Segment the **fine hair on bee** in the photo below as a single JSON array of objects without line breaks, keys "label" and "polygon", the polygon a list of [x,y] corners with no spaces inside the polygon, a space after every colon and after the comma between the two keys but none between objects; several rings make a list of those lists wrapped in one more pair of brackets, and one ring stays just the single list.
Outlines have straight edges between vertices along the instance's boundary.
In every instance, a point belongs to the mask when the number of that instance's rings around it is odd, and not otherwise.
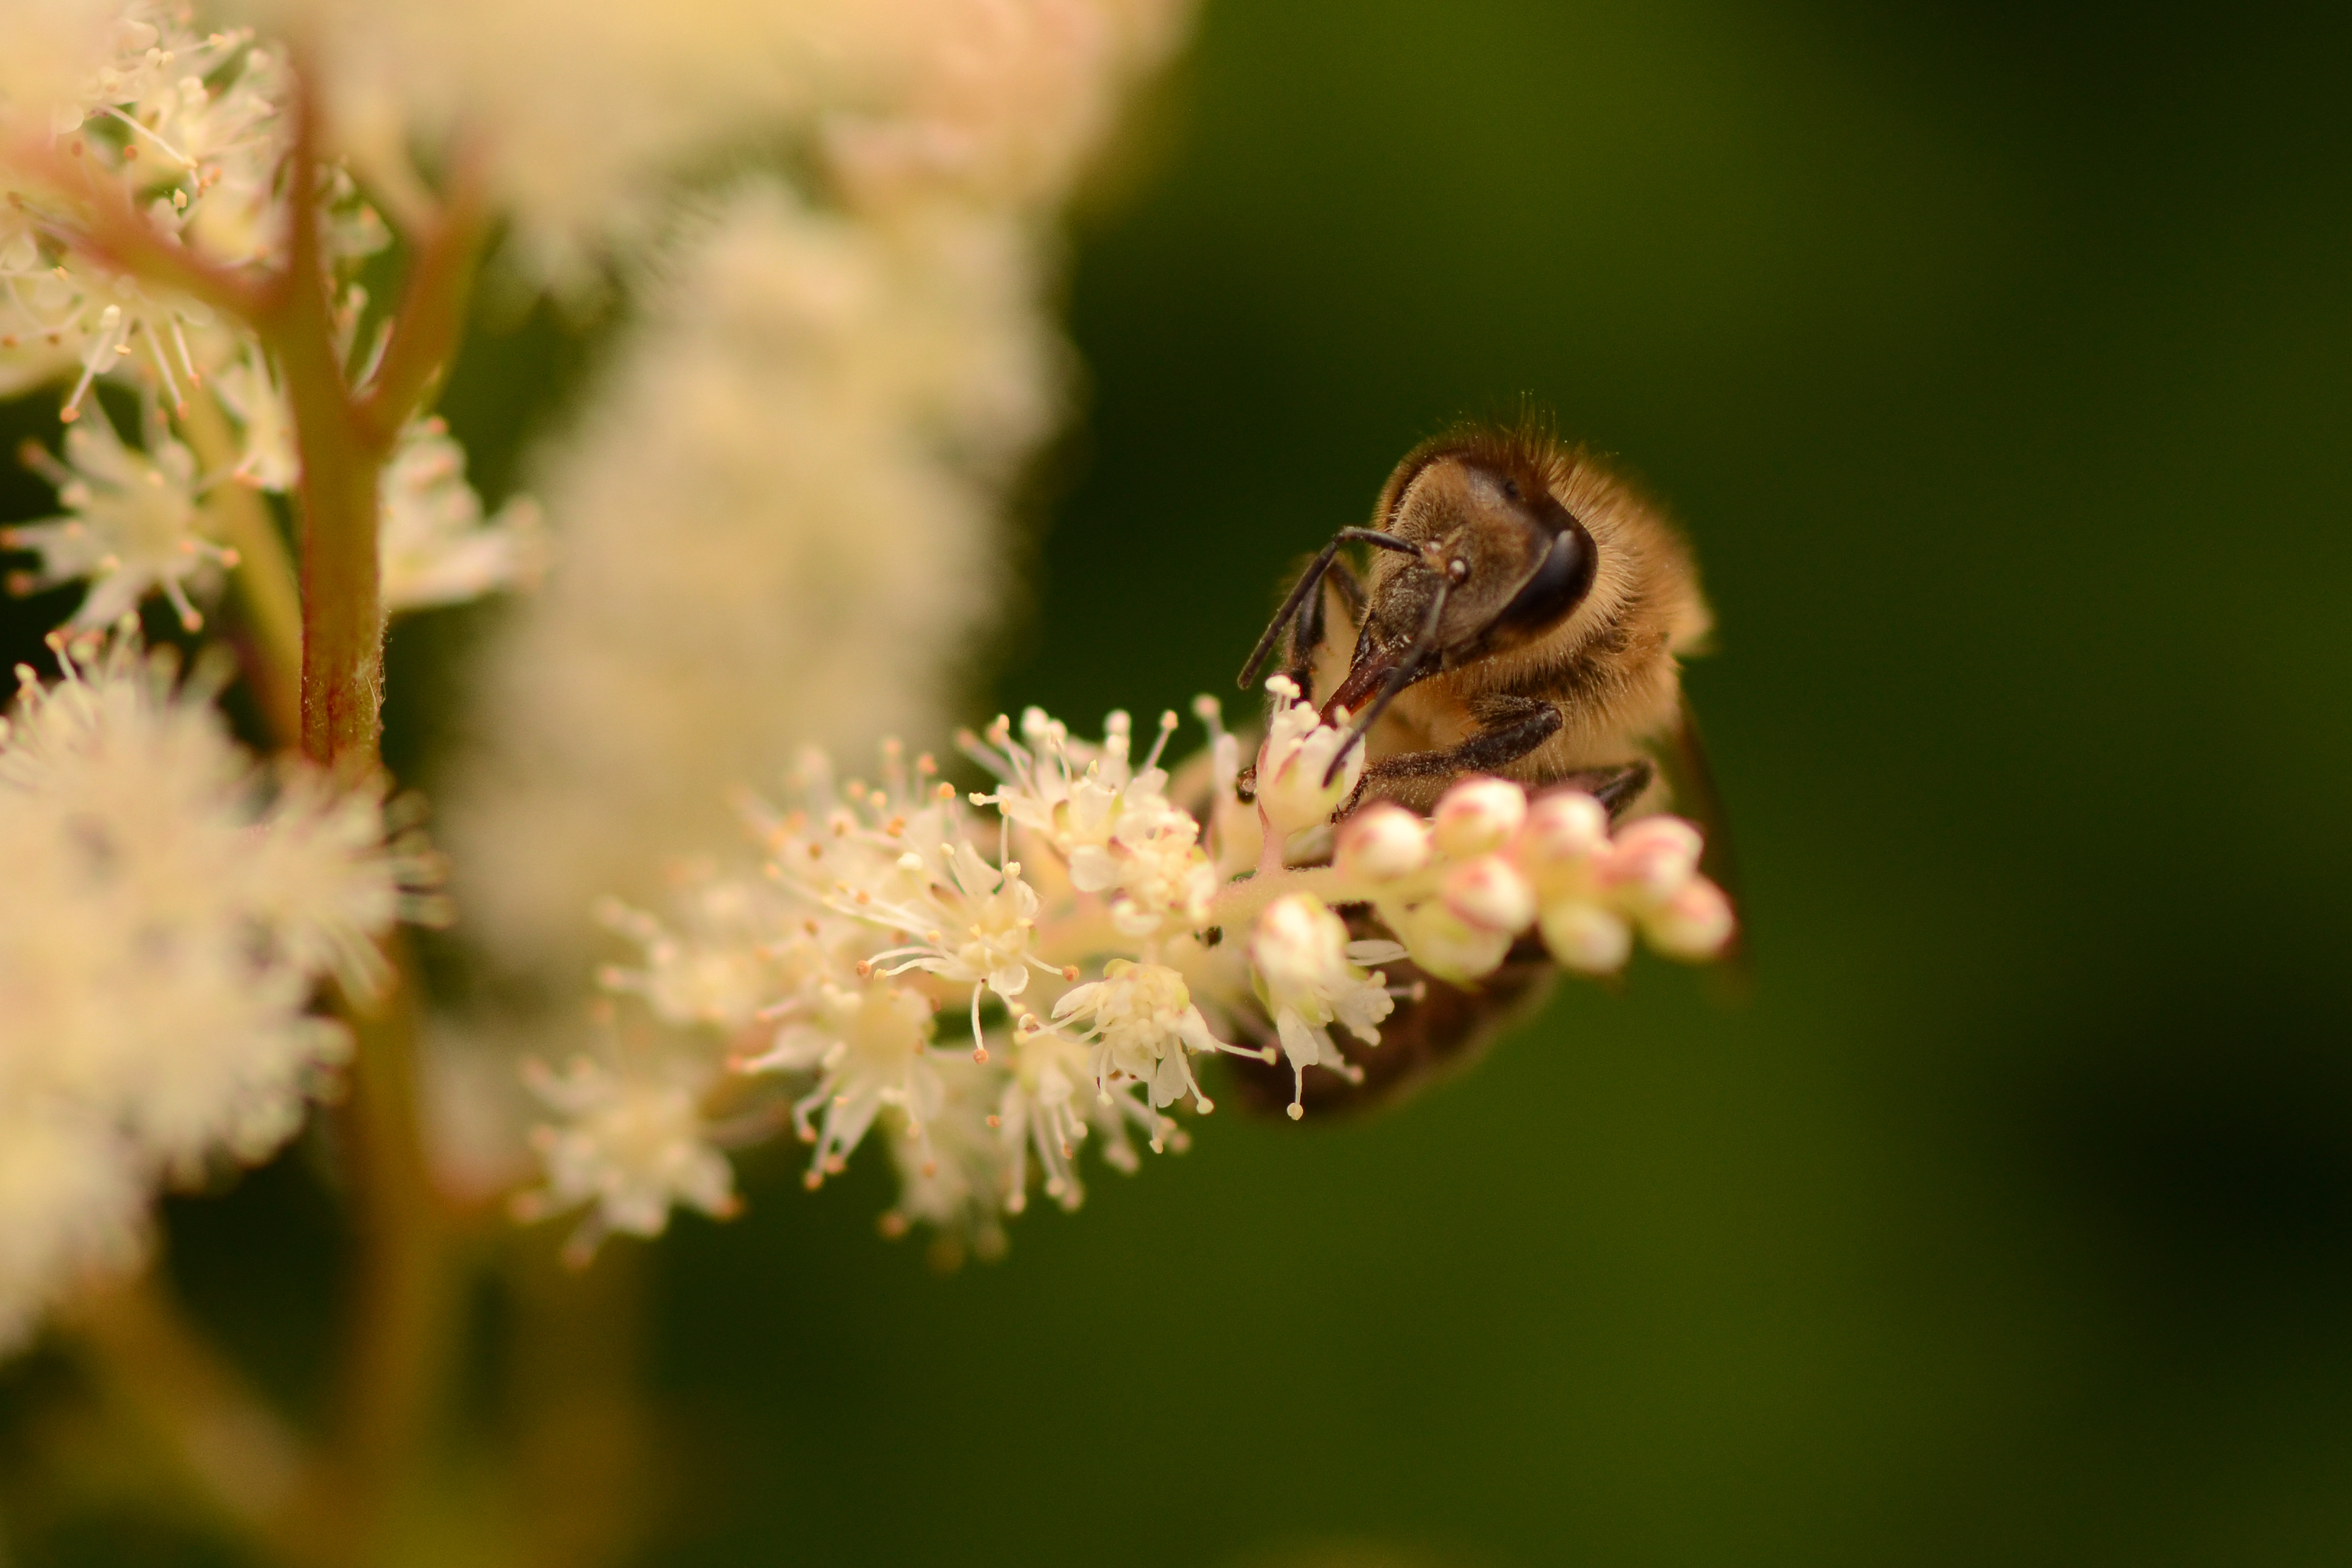
[{"label": "fine hair on bee", "polygon": [[[1336,779],[1355,746],[1365,751],[1361,780],[1334,818],[1389,800],[1425,815],[1459,779],[1486,774],[1517,781],[1532,794],[1569,788],[1594,794],[1618,821],[1677,808],[1706,825],[1709,873],[1727,881],[1720,808],[1681,685],[1681,661],[1703,650],[1714,624],[1688,545],[1660,507],[1590,451],[1560,442],[1548,420],[1532,413],[1509,424],[1465,423],[1417,446],[1390,474],[1364,526],[1343,528],[1306,564],[1240,672],[1246,689],[1280,648],[1282,670],[1348,738],[1326,779]],[[1318,1098],[1344,1104],[1411,1087],[1436,1066],[1475,1051],[1502,1021],[1539,999],[1551,977],[1537,946],[1481,988],[1468,992],[1431,979],[1423,1001],[1401,1003],[1380,1047],[1359,1053],[1369,1076],[1362,1090],[1332,1077]],[[1423,978],[1404,963],[1401,985]]]}]

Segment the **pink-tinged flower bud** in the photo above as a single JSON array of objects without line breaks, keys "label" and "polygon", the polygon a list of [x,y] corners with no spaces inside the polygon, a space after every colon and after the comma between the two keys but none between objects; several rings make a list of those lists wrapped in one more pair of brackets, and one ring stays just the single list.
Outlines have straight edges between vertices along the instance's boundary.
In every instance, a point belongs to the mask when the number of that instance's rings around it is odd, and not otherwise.
[{"label": "pink-tinged flower bud", "polygon": [[1730,939],[1737,921],[1729,900],[1720,888],[1706,878],[1694,878],[1644,920],[1645,932],[1654,946],[1669,956],[1696,961],[1717,956]]},{"label": "pink-tinged flower bud", "polygon": [[1511,933],[1489,931],[1463,920],[1438,901],[1418,905],[1401,916],[1395,932],[1404,942],[1412,959],[1425,973],[1456,983],[1465,983],[1492,973],[1507,955],[1513,939]]},{"label": "pink-tinged flower bud", "polygon": [[1586,902],[1565,902],[1543,910],[1538,924],[1546,946],[1555,959],[1565,967],[1586,973],[1610,973],[1621,967],[1630,955],[1633,935],[1624,920],[1609,911]]},{"label": "pink-tinged flower bud", "polygon": [[1339,828],[1333,862],[1344,877],[1377,882],[1392,881],[1418,871],[1429,861],[1430,831],[1427,824],[1410,811],[1391,804],[1378,804],[1355,815]]},{"label": "pink-tinged flower bud", "polygon": [[1552,866],[1586,859],[1608,845],[1608,818],[1606,809],[1591,796],[1578,791],[1561,791],[1541,798],[1531,804],[1519,841],[1523,861],[1531,865]]},{"label": "pink-tinged flower bud", "polygon": [[1480,778],[1458,783],[1440,800],[1431,821],[1437,850],[1449,856],[1462,858],[1480,854],[1500,847],[1518,830],[1528,811],[1525,791],[1517,785],[1500,779]]},{"label": "pink-tinged flower bud", "polygon": [[1465,922],[1486,931],[1514,935],[1528,926],[1536,914],[1535,892],[1526,878],[1502,856],[1489,854],[1452,869],[1444,880],[1442,898],[1446,908]]},{"label": "pink-tinged flower bud", "polygon": [[1619,833],[1606,862],[1605,881],[1654,901],[1665,901],[1680,890],[1695,874],[1703,842],[1697,830],[1685,821],[1667,815],[1635,821]]}]

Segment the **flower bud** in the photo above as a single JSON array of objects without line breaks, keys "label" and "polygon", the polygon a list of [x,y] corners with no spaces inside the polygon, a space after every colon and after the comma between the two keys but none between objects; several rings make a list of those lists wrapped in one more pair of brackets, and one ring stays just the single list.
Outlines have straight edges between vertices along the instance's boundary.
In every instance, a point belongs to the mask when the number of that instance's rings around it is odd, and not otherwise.
[{"label": "flower bud", "polygon": [[1528,810],[1525,791],[1517,785],[1500,779],[1478,778],[1457,784],[1440,800],[1431,821],[1437,850],[1451,857],[1469,857],[1498,848],[1518,830]]},{"label": "flower bud", "polygon": [[1654,946],[1669,956],[1694,961],[1715,957],[1730,939],[1736,921],[1728,897],[1715,883],[1702,877],[1692,879],[1644,921],[1645,932]]},{"label": "flower bud", "polygon": [[1528,864],[1538,866],[1549,866],[1582,860],[1605,848],[1609,842],[1607,810],[1591,795],[1564,789],[1543,797],[1531,804],[1520,838],[1521,854]]},{"label": "flower bud", "polygon": [[1584,902],[1564,902],[1543,910],[1538,924],[1548,950],[1564,967],[1592,974],[1613,972],[1623,965],[1631,952],[1633,934],[1623,919],[1603,908]]},{"label": "flower bud", "polygon": [[1607,859],[1605,881],[1660,903],[1675,895],[1695,874],[1703,842],[1697,830],[1685,821],[1667,815],[1638,821],[1619,833]]},{"label": "flower bud", "polygon": [[1422,869],[1430,854],[1430,831],[1426,823],[1410,811],[1391,804],[1379,804],[1355,814],[1339,829],[1333,864],[1347,879],[1377,882],[1394,881]]},{"label": "flower bud", "polygon": [[1511,933],[1489,931],[1467,923],[1438,901],[1418,905],[1399,917],[1397,931],[1413,961],[1426,973],[1449,981],[1466,982],[1494,972],[1508,953],[1513,938]]},{"label": "flower bud", "polygon": [[1465,922],[1486,931],[1513,935],[1528,927],[1536,914],[1535,894],[1525,876],[1500,855],[1488,854],[1450,870],[1444,882],[1442,898],[1446,908]]}]

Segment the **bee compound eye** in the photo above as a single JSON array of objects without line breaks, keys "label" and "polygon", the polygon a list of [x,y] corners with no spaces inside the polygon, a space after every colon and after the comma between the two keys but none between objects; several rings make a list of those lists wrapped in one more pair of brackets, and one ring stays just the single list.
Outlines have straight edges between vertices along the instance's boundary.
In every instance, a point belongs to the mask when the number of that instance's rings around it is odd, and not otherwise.
[{"label": "bee compound eye", "polygon": [[1510,640],[1538,635],[1563,620],[1581,602],[1591,588],[1597,567],[1597,550],[1591,536],[1581,524],[1572,521],[1555,537],[1540,564],[1492,623],[1491,633]]}]

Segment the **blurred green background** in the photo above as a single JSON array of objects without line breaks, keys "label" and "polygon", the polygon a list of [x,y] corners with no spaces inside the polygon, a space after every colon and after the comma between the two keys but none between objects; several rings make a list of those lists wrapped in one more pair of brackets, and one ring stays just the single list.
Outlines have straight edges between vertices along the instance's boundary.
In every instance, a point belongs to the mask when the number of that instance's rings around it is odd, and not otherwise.
[{"label": "blurred green background", "polygon": [[[1218,1114],[1188,1156],[1097,1179],[1079,1218],[1033,1211],[1004,1263],[941,1278],[872,1233],[888,1183],[877,1159],[812,1199],[780,1159],[752,1164],[749,1216],[724,1228],[688,1220],[656,1253],[651,1295],[670,1513],[657,1563],[1397,1565],[2029,1563],[2337,1563],[2352,1559],[2352,1036],[2342,890],[2352,883],[2352,110],[2344,10],[1664,0],[1636,7],[1507,0],[1222,0],[1075,231],[1070,293],[1090,413],[1039,477],[1033,587],[973,715],[1034,701],[1083,724],[1113,705],[1148,712],[1229,684],[1289,562],[1365,509],[1395,456],[1450,419],[1547,400],[1567,432],[1622,457],[1689,525],[1722,620],[1721,652],[1691,674],[1739,835],[1758,978],[1748,1004],[1720,1008],[1688,972],[1639,965],[1620,995],[1579,986],[1470,1075],[1379,1120],[1292,1126]],[[286,1165],[174,1218],[178,1267],[198,1299],[222,1300],[264,1235],[281,1296],[302,1300],[323,1200]],[[491,489],[511,467],[529,333],[469,364],[451,405]],[[58,1560],[123,1561],[151,1549],[97,1527],[56,1537]]]}]

